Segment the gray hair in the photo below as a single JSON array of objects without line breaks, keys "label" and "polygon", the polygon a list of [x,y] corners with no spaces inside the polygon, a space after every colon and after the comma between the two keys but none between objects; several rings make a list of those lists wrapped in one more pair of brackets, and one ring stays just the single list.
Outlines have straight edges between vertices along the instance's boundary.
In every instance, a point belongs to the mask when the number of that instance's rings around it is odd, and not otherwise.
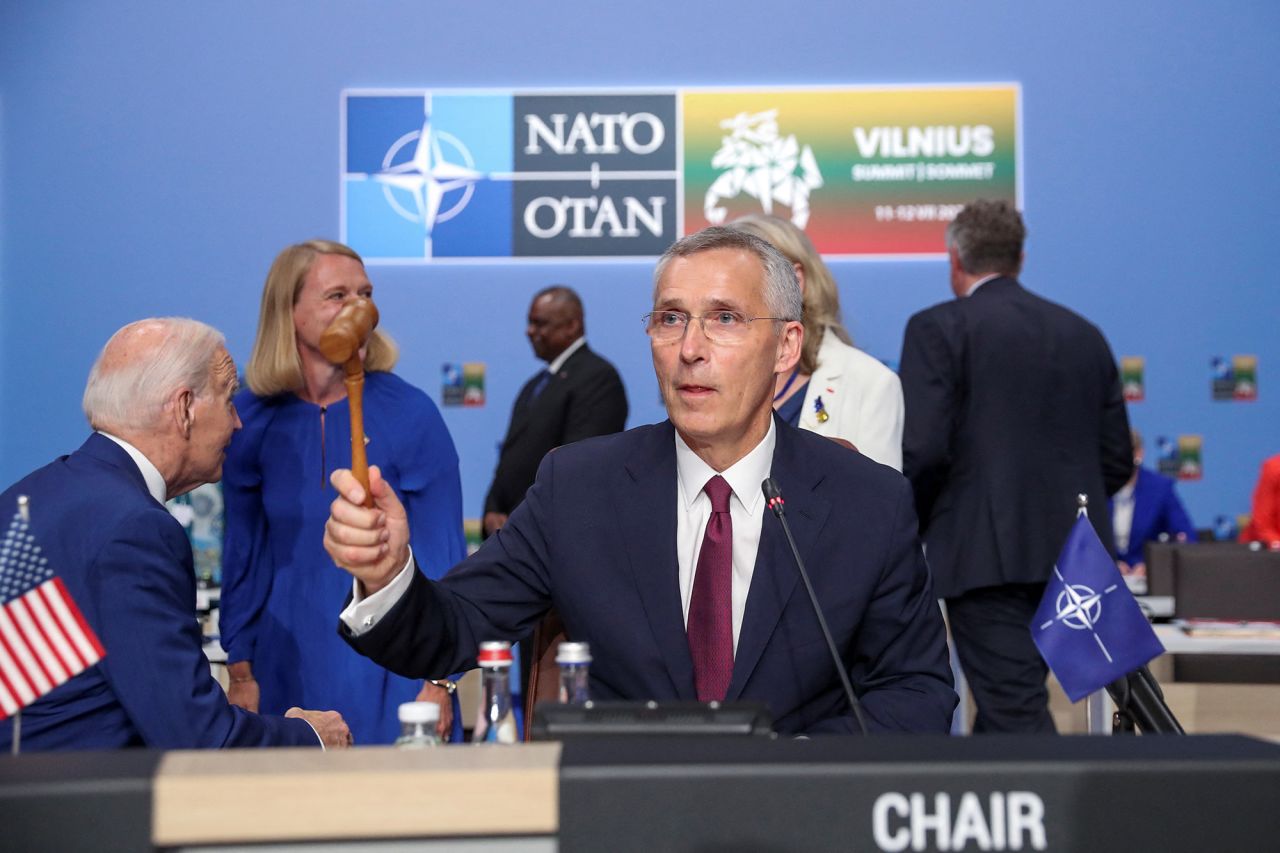
[{"label": "gray hair", "polygon": [[1021,215],[1014,207],[1003,201],[979,200],[964,207],[946,228],[946,246],[956,250],[961,268],[972,276],[993,273],[1015,275],[1020,271],[1026,231]]},{"label": "gray hair", "polygon": [[[124,431],[155,427],[160,423],[166,402],[177,389],[188,388],[197,396],[203,395],[209,385],[213,360],[219,349],[225,347],[225,337],[211,326],[189,318],[165,317],[140,320],[122,327],[106,343],[91,369],[82,400],[84,413],[93,429]],[[126,354],[115,351],[129,339],[145,335],[137,351]]]},{"label": "gray hair", "polygon": [[732,228],[721,226],[711,226],[679,240],[666,250],[657,263],[654,273],[654,291],[655,301],[659,284],[670,262],[677,258],[684,258],[703,252],[718,249],[742,250],[753,254],[760,262],[764,275],[764,298],[771,316],[789,321],[801,321],[803,306],[802,296],[792,263],[774,246],[757,236]]}]

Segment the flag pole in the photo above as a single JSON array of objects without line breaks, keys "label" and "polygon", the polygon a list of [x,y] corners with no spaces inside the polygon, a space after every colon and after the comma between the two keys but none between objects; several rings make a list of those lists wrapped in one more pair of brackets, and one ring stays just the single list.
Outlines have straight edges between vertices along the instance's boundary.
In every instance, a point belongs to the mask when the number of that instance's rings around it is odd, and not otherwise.
[{"label": "flag pole", "polygon": [[[11,754],[16,755],[20,754],[22,711],[20,707],[12,716],[13,723],[12,728]],[[23,494],[17,496],[17,511],[24,524],[29,524],[30,518],[29,499],[27,495]]]},{"label": "flag pole", "polygon": [[[1086,707],[1086,722],[1089,733],[1109,734],[1119,731],[1130,733],[1136,728],[1145,733],[1184,735],[1185,731],[1165,701],[1158,683],[1145,664],[1089,696]],[[1078,516],[1087,517],[1088,496],[1082,493],[1077,495]]]},{"label": "flag pole", "polygon": [[[1113,731],[1115,707],[1108,692],[1104,689],[1100,689],[1089,695],[1086,700],[1085,710],[1086,714],[1086,730],[1089,734],[1100,735],[1110,735]],[[1077,493],[1077,518],[1082,518],[1088,519],[1088,495],[1084,493]]]}]

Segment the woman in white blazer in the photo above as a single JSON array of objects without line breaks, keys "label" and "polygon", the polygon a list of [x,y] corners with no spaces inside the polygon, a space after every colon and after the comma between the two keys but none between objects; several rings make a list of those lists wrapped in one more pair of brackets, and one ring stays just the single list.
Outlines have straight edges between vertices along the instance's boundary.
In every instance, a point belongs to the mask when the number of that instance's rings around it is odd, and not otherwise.
[{"label": "woman in white blazer", "polygon": [[790,222],[774,216],[753,214],[734,221],[730,226],[767,240],[792,261],[804,295],[803,318],[805,337],[801,358],[792,374],[778,376],[774,406],[783,419],[804,429],[850,442],[864,455],[900,471],[902,467],[903,396],[898,376],[878,360],[854,347],[842,323],[837,287],[831,273],[804,232]]}]

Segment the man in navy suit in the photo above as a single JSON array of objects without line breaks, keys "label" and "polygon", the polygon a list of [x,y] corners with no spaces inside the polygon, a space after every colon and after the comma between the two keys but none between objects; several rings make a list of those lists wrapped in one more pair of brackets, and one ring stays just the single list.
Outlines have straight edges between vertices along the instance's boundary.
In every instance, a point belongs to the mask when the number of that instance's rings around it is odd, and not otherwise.
[{"label": "man in navy suit", "polygon": [[[104,659],[23,709],[21,746],[26,750],[99,749],[140,746],[165,749],[286,745],[339,747],[350,744],[348,729],[338,713],[292,709],[283,717],[260,716],[229,705],[204,656],[195,611],[195,580],[190,543],[182,527],[166,510],[163,501],[220,478],[225,448],[240,423],[233,402],[237,371],[219,332],[192,319],[148,319],[125,326],[110,339],[92,368],[84,396],[84,410],[95,431],[78,450],[34,472],[0,495],[0,507],[14,508],[18,494],[30,497],[32,534],[107,651]],[[6,751],[12,736],[12,721],[0,722],[0,744]]]},{"label": "man in navy suit", "polygon": [[1109,505],[1113,526],[1116,559],[1122,574],[1145,578],[1144,545],[1164,534],[1178,541],[1197,541],[1195,529],[1175,490],[1175,485],[1172,479],[1142,467],[1144,448],[1141,434],[1135,429],[1131,429],[1134,469],[1132,477],[1112,498]]},{"label": "man in navy suit", "polygon": [[794,429],[774,417],[771,404],[776,375],[793,369],[802,344],[801,295],[790,263],[763,240],[731,229],[711,228],[675,243],[658,263],[648,331],[656,374],[671,420],[559,448],[544,459],[533,487],[499,533],[437,584],[429,581],[411,566],[403,507],[375,472],[370,479],[376,508],[359,507],[364,492],[344,470],[331,478],[339,491],[326,532],[326,548],[357,580],[340,628],[357,649],[394,670],[426,676],[474,666],[480,641],[520,637],[553,605],[570,639],[591,644],[591,695],[602,700],[759,700],[769,706],[780,734],[857,732],[855,720],[781,529],[767,513],[760,483],[771,476],[785,493],[789,518],[841,657],[871,730],[945,732],[955,705],[940,614],[917,538],[910,488],[897,472],[814,434]]},{"label": "man in navy suit", "polygon": [[905,330],[900,367],[905,403],[904,472],[914,486],[916,507],[938,594],[945,599],[953,638],[977,707],[974,732],[1053,732],[1046,687],[1047,669],[1034,644],[1029,627],[1058,553],[1075,519],[1078,493],[1088,495],[1090,518],[1102,542],[1112,541],[1105,499],[1123,485],[1132,470],[1127,417],[1114,357],[1100,331],[1080,316],[1024,289],[1017,279],[1022,264],[1025,227],[1018,211],[1005,202],[979,201],[966,206],[947,228],[951,286],[956,298],[914,314]]}]

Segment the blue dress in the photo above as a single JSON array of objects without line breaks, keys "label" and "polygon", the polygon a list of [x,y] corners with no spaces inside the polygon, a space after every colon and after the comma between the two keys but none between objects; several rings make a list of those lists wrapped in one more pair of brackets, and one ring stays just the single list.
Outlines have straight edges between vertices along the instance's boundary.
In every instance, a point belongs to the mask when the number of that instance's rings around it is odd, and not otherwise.
[{"label": "blue dress", "polygon": [[[337,634],[338,615],[351,589],[351,576],[335,566],[323,547],[323,530],[335,492],[327,480],[332,470],[350,466],[350,412],[346,399],[322,409],[291,394],[262,398],[243,390],[235,400],[243,425],[228,447],[223,480],[225,516],[220,627],[229,662],[250,660],[260,689],[260,712],[279,715],[292,706],[341,712],[358,744],[391,743],[398,735],[397,705],[415,698],[423,682],[394,675],[353,651]],[[369,373],[364,388],[364,420],[369,464],[378,466],[406,506],[417,567],[429,577],[438,578],[465,556],[458,456],[436,405],[420,390],[389,373]]]}]

